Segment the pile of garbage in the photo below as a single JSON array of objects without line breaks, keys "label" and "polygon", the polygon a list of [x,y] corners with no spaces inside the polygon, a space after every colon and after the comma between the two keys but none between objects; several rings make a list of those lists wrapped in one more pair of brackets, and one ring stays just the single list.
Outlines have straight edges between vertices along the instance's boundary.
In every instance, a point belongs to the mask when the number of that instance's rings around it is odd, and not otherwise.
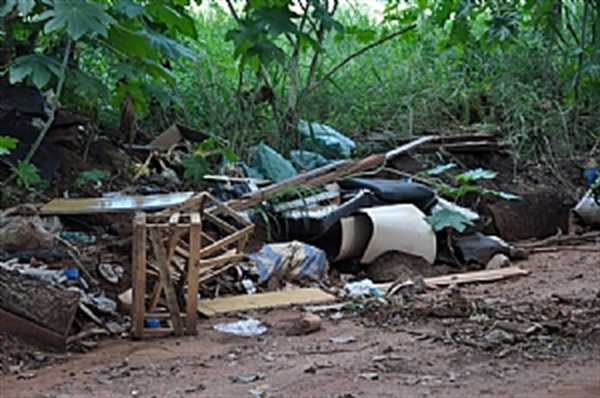
[{"label": "pile of garbage", "polygon": [[[191,142],[207,142],[215,138],[176,123],[151,142],[118,149],[108,159],[114,172],[124,170],[133,158],[138,166],[134,175],[126,178],[123,189],[108,192],[99,184],[94,195],[83,198],[68,193],[41,206],[23,205],[0,212],[0,292],[0,318],[12,321],[0,323],[6,332],[22,333],[56,346],[64,346],[100,334],[128,336],[136,311],[151,310],[149,328],[159,328],[175,321],[174,307],[195,311],[197,299],[199,313],[211,314],[213,301],[221,296],[286,291],[303,286],[318,296],[323,290],[342,296],[384,295],[386,290],[375,284],[395,281],[396,290],[413,289],[406,279],[462,271],[496,271],[527,257],[527,251],[505,242],[500,236],[484,233],[491,219],[443,197],[430,181],[397,170],[394,179],[383,170],[396,157],[429,145],[458,147],[460,140],[434,136],[420,137],[388,152],[353,160],[357,143],[327,125],[299,121],[300,147],[290,152],[287,158],[261,141],[248,164],[240,161],[222,167],[217,175],[206,174],[204,191],[184,190],[182,162],[194,152]],[[36,119],[47,111],[36,101],[1,114],[2,134],[17,136],[22,147],[1,160],[14,166],[34,141],[16,133],[15,126],[26,123],[32,139],[40,132]],[[42,178],[50,182],[64,161],[56,142],[77,145],[84,129],[69,127],[76,138],[65,139],[60,122],[33,161],[44,172]],[[590,190],[574,211],[587,225],[598,225],[599,207]],[[474,141],[488,152],[502,147],[490,136],[469,136],[464,144],[470,151]],[[91,155],[105,153],[111,144],[97,139],[89,145]],[[199,267],[197,294],[190,282],[190,267]],[[149,224],[135,224],[139,214],[163,219]],[[267,238],[249,234],[255,224],[268,234]],[[197,226],[198,243],[185,235]],[[57,317],[55,305],[44,307],[50,299],[62,305]],[[522,199],[514,195],[496,192],[501,198]],[[150,225],[166,233],[153,237]],[[478,169],[467,177],[490,175]],[[248,236],[258,241],[248,250]],[[468,178],[466,188],[476,191]],[[149,236],[153,244],[145,245]]]}]

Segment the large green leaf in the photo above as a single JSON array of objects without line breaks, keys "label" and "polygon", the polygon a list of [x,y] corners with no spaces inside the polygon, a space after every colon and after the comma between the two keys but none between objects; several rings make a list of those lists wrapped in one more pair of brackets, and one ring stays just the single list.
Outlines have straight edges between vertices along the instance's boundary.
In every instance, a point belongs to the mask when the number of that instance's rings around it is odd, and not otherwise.
[{"label": "large green leaf", "polygon": [[0,136],[0,156],[3,156],[9,154],[11,150],[12,150],[17,147],[18,141],[18,140],[12,137],[6,136]]},{"label": "large green leaf", "polygon": [[425,219],[432,227],[436,232],[441,231],[447,228],[451,228],[456,230],[459,232],[463,232],[468,225],[473,225],[473,222],[460,213],[452,210],[447,209],[443,209],[430,216],[425,217]]},{"label": "large green leaf", "polygon": [[284,33],[290,33],[294,34],[298,33],[298,28],[292,19],[298,18],[298,15],[290,10],[287,2],[282,5],[265,6],[260,7],[254,11],[253,16],[254,20],[260,25],[266,26],[269,33],[275,37]]},{"label": "large green leaf", "polygon": [[111,26],[108,32],[107,40],[112,48],[120,52],[126,56],[132,57],[157,57],[159,53],[157,48],[151,48],[148,37],[143,31],[133,31],[122,26],[116,24]]},{"label": "large green leaf", "polygon": [[114,10],[130,18],[135,18],[145,13],[144,7],[140,4],[138,4],[131,0],[119,0],[119,2],[114,6]]},{"label": "large green leaf", "polygon": [[493,171],[487,170],[480,168],[468,171],[455,176],[456,181],[462,184],[467,184],[482,179],[490,180],[495,178],[498,173]]},{"label": "large green leaf", "polygon": [[9,13],[16,7],[18,12],[20,16],[25,16],[29,15],[35,6],[37,0],[6,0],[5,4],[0,7],[0,17],[4,17]]},{"label": "large green leaf", "polygon": [[26,162],[22,160],[19,160],[15,169],[15,173],[17,177],[17,184],[22,187],[28,189],[41,181],[38,168],[33,164]]},{"label": "large green leaf", "polygon": [[155,1],[145,6],[145,8],[155,22],[161,22],[168,26],[170,30],[177,31],[191,38],[197,38],[197,33],[193,19],[187,14],[181,13],[165,4],[162,2]]},{"label": "large green leaf", "polygon": [[70,38],[74,40],[78,40],[84,35],[88,33],[96,33],[106,37],[107,35],[107,25],[117,22],[103,10],[102,5],[93,3],[87,0],[43,0],[44,3],[53,7],[39,15],[35,20],[40,21],[48,20],[44,26],[44,33],[50,33],[65,28]]},{"label": "large green leaf", "polygon": [[181,162],[181,163],[184,168],[184,179],[191,180],[197,182],[201,182],[203,178],[206,174],[210,172],[210,168],[206,160],[201,156],[196,155],[192,155]]},{"label": "large green leaf", "polygon": [[317,20],[321,22],[325,30],[328,31],[334,29],[340,33],[344,33],[344,28],[341,23],[334,19],[332,14],[318,1],[312,1],[313,5],[315,8],[313,12],[313,17]]},{"label": "large green leaf", "polygon": [[9,70],[9,79],[12,85],[13,84],[21,82],[27,78],[30,77],[35,85],[39,88],[43,88],[49,81],[52,74],[58,77],[62,74],[60,63],[56,60],[50,57],[40,54],[33,54],[20,57],[15,60]]},{"label": "large green leaf", "polygon": [[456,167],[456,164],[452,163],[447,163],[449,164],[445,164],[439,165],[435,167],[424,171],[422,174],[426,176],[435,176],[443,174],[443,173]]},{"label": "large green leaf", "polygon": [[187,47],[179,42],[159,33],[156,32],[150,29],[145,29],[144,32],[148,40],[150,46],[157,49],[166,57],[170,59],[176,60],[180,58],[187,58],[192,60],[196,58],[195,54]]},{"label": "large green leaf", "polygon": [[98,79],[80,70],[76,70],[73,75],[72,79],[74,86],[75,93],[79,96],[97,101],[103,101],[109,98],[109,90],[107,86]]},{"label": "large green leaf", "polygon": [[115,91],[111,102],[117,109],[121,102],[126,95],[130,96],[134,102],[136,112],[143,114],[145,114],[148,112],[149,100],[144,92],[142,83],[138,80],[134,81],[130,81],[125,84],[121,84]]}]

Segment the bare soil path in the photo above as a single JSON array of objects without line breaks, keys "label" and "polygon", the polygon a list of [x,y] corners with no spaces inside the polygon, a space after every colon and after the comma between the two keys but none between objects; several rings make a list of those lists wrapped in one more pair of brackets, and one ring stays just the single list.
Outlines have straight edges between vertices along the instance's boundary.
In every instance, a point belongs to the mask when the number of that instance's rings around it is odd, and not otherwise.
[{"label": "bare soil path", "polygon": [[[266,333],[257,337],[240,337],[213,330],[215,323],[235,321],[236,317],[223,317],[199,321],[198,336],[137,342],[108,340],[101,341],[99,347],[86,354],[48,355],[43,366],[35,368],[27,364],[19,373],[0,376],[0,397],[253,397],[551,397],[600,398],[600,256],[598,252],[567,251],[534,256],[518,265],[532,272],[529,276],[495,283],[461,287],[461,295],[469,302],[486,303],[488,310],[527,306],[540,319],[570,319],[559,324],[554,331],[537,332],[532,336],[485,346],[460,343],[478,341],[491,330],[471,315],[460,319],[434,316],[417,318],[390,316],[378,325],[368,314],[337,316],[323,313],[323,330],[307,336],[287,337],[284,330],[300,315],[300,309],[281,309],[251,314],[270,326]],[[426,297],[434,301],[448,294],[448,289],[426,293]],[[332,342],[332,337],[353,337],[343,344]],[[570,327],[579,325],[587,331],[565,331]],[[525,321],[524,312],[519,312],[518,320]]]}]

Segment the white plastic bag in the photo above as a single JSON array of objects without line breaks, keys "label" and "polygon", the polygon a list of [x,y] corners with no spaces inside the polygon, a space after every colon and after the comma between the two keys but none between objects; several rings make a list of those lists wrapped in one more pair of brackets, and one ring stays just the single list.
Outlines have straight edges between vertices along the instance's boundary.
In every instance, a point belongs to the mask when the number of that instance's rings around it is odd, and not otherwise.
[{"label": "white plastic bag", "polygon": [[582,219],[582,221],[588,225],[595,226],[600,226],[600,206],[595,200],[590,189],[582,198],[573,211]]}]

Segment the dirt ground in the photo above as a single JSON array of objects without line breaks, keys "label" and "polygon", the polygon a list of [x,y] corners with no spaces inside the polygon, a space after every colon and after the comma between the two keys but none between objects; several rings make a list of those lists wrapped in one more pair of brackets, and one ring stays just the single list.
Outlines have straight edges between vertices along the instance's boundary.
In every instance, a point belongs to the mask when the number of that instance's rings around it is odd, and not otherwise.
[{"label": "dirt ground", "polygon": [[[536,255],[518,265],[532,272],[528,276],[487,284],[465,286],[458,289],[441,289],[417,296],[412,306],[384,305],[378,301],[341,312],[320,313],[323,319],[323,329],[307,336],[291,337],[284,332],[301,313],[300,307],[242,314],[258,318],[269,327],[262,336],[241,337],[216,331],[212,327],[218,323],[235,321],[239,314],[199,321],[198,336],[133,342],[129,340],[101,340],[98,347],[85,354],[62,354],[37,352],[21,352],[36,359],[7,375],[0,376],[0,397],[106,397],[129,396],[152,397],[427,397],[600,397],[600,257],[597,252],[564,251]],[[497,325],[507,319],[514,325],[534,326],[526,332],[500,333]],[[448,308],[447,297],[459,295],[452,308],[466,304],[466,316],[456,311],[444,314],[439,308]]]}]

